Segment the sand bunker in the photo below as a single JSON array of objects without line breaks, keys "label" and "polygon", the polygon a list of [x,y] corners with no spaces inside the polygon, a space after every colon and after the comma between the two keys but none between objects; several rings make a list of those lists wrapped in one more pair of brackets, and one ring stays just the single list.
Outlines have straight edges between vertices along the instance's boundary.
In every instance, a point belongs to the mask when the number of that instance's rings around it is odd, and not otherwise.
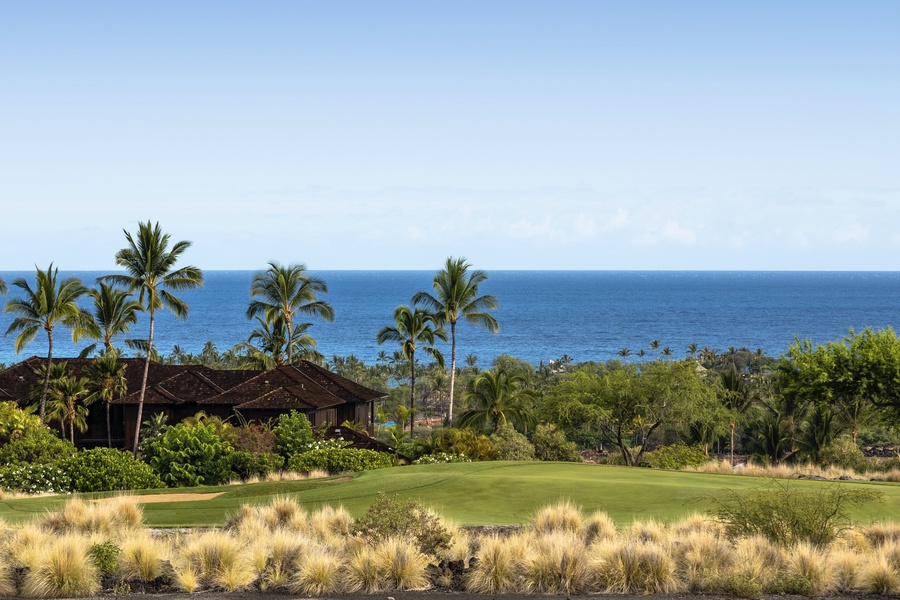
[{"label": "sand bunker", "polygon": [[[127,496],[142,504],[168,502],[196,501],[200,501],[212,499],[220,495],[225,492],[218,492],[214,493],[188,493],[180,494],[176,493],[166,494],[158,494],[135,496]],[[96,499],[94,502],[106,502],[115,500],[115,498]]]}]

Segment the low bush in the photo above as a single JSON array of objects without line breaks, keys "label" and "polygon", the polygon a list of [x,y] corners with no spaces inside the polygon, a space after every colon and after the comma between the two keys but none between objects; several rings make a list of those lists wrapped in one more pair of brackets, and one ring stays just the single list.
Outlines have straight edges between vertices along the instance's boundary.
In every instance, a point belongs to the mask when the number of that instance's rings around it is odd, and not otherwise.
[{"label": "low bush", "polygon": [[232,462],[231,467],[232,471],[240,478],[244,480],[255,476],[260,477],[264,477],[277,470],[283,467],[285,460],[281,455],[268,452],[259,452],[244,450],[238,450],[233,453],[231,458]]},{"label": "low bush", "polygon": [[659,469],[680,470],[690,467],[698,467],[710,461],[710,458],[700,446],[688,446],[681,443],[664,446],[644,454],[643,463],[653,468]]},{"label": "low bush", "polygon": [[576,444],[567,440],[564,432],[551,423],[537,425],[531,440],[535,450],[535,456],[538,460],[547,461],[583,462],[583,460],[578,451]]},{"label": "low bush", "polygon": [[269,426],[263,423],[248,423],[242,426],[230,429],[228,433],[229,440],[237,451],[247,451],[257,453],[270,453],[275,451],[275,434]]},{"label": "low bush", "polygon": [[450,548],[452,536],[450,531],[439,517],[414,500],[381,493],[368,509],[364,516],[357,520],[353,526],[353,533],[361,537],[371,545],[375,546],[390,539],[402,539],[414,544],[420,552],[433,556]]},{"label": "low bush", "polygon": [[292,456],[288,461],[287,468],[292,471],[307,472],[317,469],[322,469],[331,473],[364,471],[392,466],[392,457],[388,454],[366,449],[336,448],[325,448],[305,452]]},{"label": "low bush", "polygon": [[450,454],[443,452],[436,452],[438,453],[424,455],[413,461],[413,464],[433,464],[458,463],[473,462],[469,458],[461,454]]},{"label": "low bush", "polygon": [[46,427],[40,427],[36,429],[29,429],[0,446],[0,464],[7,465],[13,465],[43,463],[50,463],[66,459],[75,454],[76,450],[74,445],[70,442],[62,439],[52,430]]},{"label": "low bush", "polygon": [[121,549],[115,542],[107,541],[96,543],[91,546],[88,553],[91,560],[98,570],[101,575],[111,575],[116,569]]},{"label": "low bush", "polygon": [[199,485],[216,485],[228,480],[231,473],[231,455],[233,451],[231,445],[217,434],[215,425],[202,423],[191,425],[180,423],[166,429],[165,433],[150,443],[148,449],[148,462],[156,471],[164,483],[171,487],[191,487]]},{"label": "low bush", "polygon": [[726,526],[726,531],[733,537],[745,537],[760,535],[774,543],[790,546],[803,541],[820,546],[830,543],[849,523],[848,507],[882,499],[882,494],[876,491],[847,488],[839,484],[832,484],[814,489],[799,489],[790,483],[773,480],[766,486],[744,493],[726,489],[709,498],[713,506],[713,512]]},{"label": "low bush", "polygon": [[71,491],[72,485],[68,470],[63,463],[54,462],[50,463],[21,464],[0,468],[0,489],[20,491],[28,494],[47,493],[63,493]]},{"label": "low bush", "polygon": [[512,425],[504,422],[490,438],[494,445],[496,452],[496,458],[499,460],[518,460],[527,461],[534,460],[535,456],[535,448],[524,434],[519,433]]},{"label": "low bush", "polygon": [[865,473],[877,469],[877,461],[869,458],[864,455],[862,451],[850,437],[841,437],[829,444],[819,452],[819,462],[823,465],[833,465],[860,473]]},{"label": "low bush", "polygon": [[166,487],[154,470],[147,464],[134,458],[132,454],[109,448],[97,448],[81,451],[66,461],[65,466],[71,480],[73,490],[79,492],[87,492],[154,489]]}]

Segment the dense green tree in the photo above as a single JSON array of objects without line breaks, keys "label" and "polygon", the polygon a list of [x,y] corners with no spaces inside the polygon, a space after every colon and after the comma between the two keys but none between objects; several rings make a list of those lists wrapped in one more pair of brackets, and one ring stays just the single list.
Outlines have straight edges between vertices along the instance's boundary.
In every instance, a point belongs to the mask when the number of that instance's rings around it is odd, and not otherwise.
[{"label": "dense green tree", "polygon": [[383,327],[376,336],[377,343],[395,342],[400,345],[403,357],[410,363],[410,399],[409,404],[411,413],[410,424],[410,438],[414,436],[415,392],[416,362],[415,355],[417,350],[421,350],[433,358],[440,368],[444,367],[444,359],[442,354],[435,346],[436,339],[447,341],[447,333],[440,325],[440,320],[427,311],[421,308],[402,305],[396,308],[393,315],[395,325]]},{"label": "dense green tree", "polygon": [[489,277],[481,270],[469,270],[471,266],[464,258],[448,257],[444,266],[435,276],[433,282],[434,295],[424,292],[418,292],[413,298],[413,303],[423,305],[439,317],[442,324],[449,324],[451,341],[450,392],[448,420],[452,425],[453,417],[453,404],[455,397],[457,337],[456,329],[460,318],[471,324],[484,328],[493,333],[500,331],[496,319],[486,312],[497,308],[498,304],[496,298],[490,295],[479,295],[479,286]]},{"label": "dense green tree", "polygon": [[190,266],[175,268],[178,261],[191,244],[187,241],[179,241],[170,246],[170,235],[162,232],[160,225],[148,222],[139,224],[136,236],[125,230],[127,246],[117,252],[115,259],[117,265],[125,269],[125,274],[108,275],[100,278],[100,282],[108,282],[138,293],[138,299],[149,314],[149,332],[145,354],[145,363],[138,406],[133,453],[137,454],[140,435],[140,428],[150,362],[153,350],[153,341],[156,311],[166,308],[178,318],[187,318],[188,305],[171,292],[194,289],[203,285],[203,273],[198,267]]},{"label": "dense green tree", "polygon": [[[327,284],[321,279],[311,275],[305,265],[297,263],[284,266],[274,261],[269,263],[268,269],[256,273],[251,282],[250,293],[251,299],[246,313],[248,318],[261,317],[271,327],[282,327],[284,331],[283,340],[292,340],[292,343],[284,343],[288,363],[294,362],[295,330],[300,328],[305,332],[311,324],[297,324],[294,319],[298,315],[317,316],[328,321],[334,320],[333,308],[326,302],[317,299],[318,294],[327,293]],[[314,341],[306,347],[315,347]]]},{"label": "dense green tree", "polygon": [[56,326],[61,325],[69,330],[75,343],[85,332],[90,317],[78,304],[78,300],[88,292],[87,288],[76,277],[69,277],[59,280],[58,269],[51,264],[47,270],[36,269],[36,280],[34,289],[25,278],[16,278],[11,285],[22,290],[24,295],[7,300],[5,312],[14,314],[15,318],[9,326],[6,333],[19,332],[15,342],[15,349],[17,354],[30,342],[34,339],[41,328],[47,333],[48,347],[44,384],[40,399],[40,417],[43,423],[46,415],[46,404],[53,351],[53,333]]},{"label": "dense green tree", "polygon": [[[143,309],[141,303],[133,297],[130,292],[101,281],[96,289],[89,290],[87,294],[91,297],[93,305],[91,313],[92,317],[88,325],[87,336],[102,342],[105,354],[113,352],[113,338],[127,334],[131,326],[137,323],[138,315]],[[95,344],[85,349],[84,354],[92,352],[95,348]]]},{"label": "dense green tree", "polygon": [[110,405],[113,399],[124,396],[127,392],[127,380],[125,376],[126,364],[119,361],[115,350],[111,350],[93,361],[90,370],[90,386],[96,399],[104,401],[106,416],[106,427],[108,442],[108,447],[112,448],[111,433]]},{"label": "dense green tree", "polygon": [[459,416],[459,427],[492,432],[507,422],[524,434],[537,424],[534,410],[535,392],[525,388],[526,380],[521,375],[510,373],[502,368],[498,367],[481,373],[471,381],[464,398],[469,408]]}]

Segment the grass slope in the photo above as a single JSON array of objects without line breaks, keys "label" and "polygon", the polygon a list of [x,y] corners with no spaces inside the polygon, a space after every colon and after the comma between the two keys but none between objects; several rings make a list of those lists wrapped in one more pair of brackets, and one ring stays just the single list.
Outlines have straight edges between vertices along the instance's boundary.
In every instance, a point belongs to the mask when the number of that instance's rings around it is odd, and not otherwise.
[{"label": "grass slope", "polygon": [[[517,462],[473,463],[412,466],[365,472],[351,477],[339,477],[314,480],[152,491],[147,494],[223,492],[219,497],[203,501],[147,503],[143,506],[147,525],[161,527],[218,525],[242,504],[267,502],[275,495],[295,497],[311,510],[325,504],[342,505],[355,515],[361,515],[380,491],[416,499],[465,525],[516,524],[524,523],[537,508],[560,499],[568,499],[582,506],[586,512],[603,509],[621,526],[637,519],[672,520],[706,508],[707,502],[693,501],[723,488],[748,489],[764,485],[766,480],[754,477],[679,472],[566,463]],[[884,492],[884,502],[861,507],[853,512],[859,521],[900,520],[900,485],[890,483],[852,482],[790,481],[791,486],[808,487],[828,485],[864,486]],[[61,506],[67,500],[65,496],[0,501],[0,517],[10,522],[19,522],[43,511]],[[108,496],[112,494],[95,494],[86,497]]]}]

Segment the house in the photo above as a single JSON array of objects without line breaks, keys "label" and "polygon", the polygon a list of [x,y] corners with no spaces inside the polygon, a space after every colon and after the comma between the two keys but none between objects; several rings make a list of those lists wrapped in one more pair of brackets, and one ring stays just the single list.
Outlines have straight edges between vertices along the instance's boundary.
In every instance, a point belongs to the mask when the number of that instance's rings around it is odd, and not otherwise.
[{"label": "house", "polygon": [[[166,365],[151,361],[147,380],[142,421],[157,413],[165,413],[168,424],[174,424],[200,411],[226,419],[238,413],[248,421],[265,421],[293,409],[306,414],[313,426],[337,425],[349,421],[361,424],[371,434],[374,426],[374,402],[388,395],[360,385],[311,362],[302,360],[290,365],[283,365],[267,371],[237,370],[217,370],[199,365]],[[119,361],[126,365],[127,393],[112,401],[110,406],[112,442],[114,446],[128,448],[133,444],[144,364],[143,358],[123,358]],[[35,372],[46,364],[46,358],[33,356],[0,372],[0,401],[15,401],[21,406],[31,403],[31,391],[40,383]],[[105,404],[98,402],[90,406],[87,431],[76,435],[76,444],[85,447],[107,445]],[[75,377],[90,377],[91,359],[61,359],[54,359],[54,363],[66,362]]]}]

